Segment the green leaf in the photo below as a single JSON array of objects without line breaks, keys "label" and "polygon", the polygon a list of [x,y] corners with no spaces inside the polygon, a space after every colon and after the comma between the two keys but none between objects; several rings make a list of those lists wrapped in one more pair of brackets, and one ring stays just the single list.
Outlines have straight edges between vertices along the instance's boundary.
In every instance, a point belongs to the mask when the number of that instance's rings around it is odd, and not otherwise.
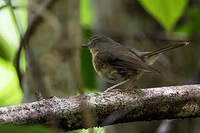
[{"label": "green leaf", "polygon": [[[0,12],[0,20],[4,20],[2,21],[0,21],[0,56],[8,61],[13,62],[17,52],[20,40],[20,34],[23,34],[25,31],[27,27],[27,22],[28,18],[26,6],[27,4],[27,0],[16,0],[12,2],[12,5],[20,7],[16,9],[15,10],[9,6],[6,7],[7,8],[2,8],[2,10]],[[22,53],[20,57],[20,69],[23,71],[25,71],[25,55],[23,50]],[[5,5],[7,2],[8,6],[8,1],[1,1],[0,4],[0,6]]]},{"label": "green leaf", "polygon": [[[14,60],[15,53],[18,47],[19,41],[19,35],[16,29],[15,24],[13,21],[11,15],[10,17],[9,9],[7,8],[5,8],[0,11],[0,20],[2,20],[4,21],[0,21],[0,34],[2,38],[6,41],[9,46],[10,44],[9,48],[11,49],[9,49],[10,51],[8,52],[12,53],[12,57]],[[6,44],[2,44],[0,45],[4,45]]]},{"label": "green leaf", "polygon": [[177,28],[177,32],[183,32],[187,35],[190,35],[200,31],[200,16],[199,18],[200,10],[200,5],[195,5],[193,6],[188,9],[187,8],[186,17],[190,19],[186,19],[186,21]]},{"label": "green leaf", "polygon": [[91,26],[93,23],[93,18],[92,5],[92,1],[90,0],[81,0],[80,3],[80,17],[81,25],[86,26]]},{"label": "green leaf", "polygon": [[[28,23],[28,14],[26,6],[27,8],[27,0],[16,0],[12,1],[12,7],[14,4],[14,6],[16,5],[20,7],[16,9],[15,10],[10,7],[9,6],[10,15],[15,23],[17,24],[17,22],[15,22],[15,21],[14,14],[15,16],[16,17],[20,20],[18,20],[18,25],[19,29],[18,29],[19,31],[17,32],[22,32],[24,33],[27,27]],[[12,13],[11,9],[12,10],[13,10],[15,14]]]},{"label": "green leaf", "polygon": [[13,58],[12,60],[13,56],[13,55],[10,49],[11,49],[9,44],[8,44],[6,40],[5,42],[5,40],[0,34],[0,57],[4,59],[4,60],[11,61],[12,63]]},{"label": "green leaf", "polygon": [[6,106],[10,105],[17,104],[21,103],[22,98],[22,94],[19,83],[17,74],[16,73],[14,66],[11,63],[4,60],[0,58],[0,106]]},{"label": "green leaf", "polygon": [[[27,132],[36,133],[53,133],[53,130],[49,128],[44,127],[40,125],[35,125],[29,126],[31,125],[27,126],[21,126],[9,124],[1,124],[0,127],[0,132],[3,133],[29,133]],[[55,131],[59,133],[61,132],[57,131]]]},{"label": "green leaf", "polygon": [[138,0],[143,7],[144,7],[146,11],[152,15],[164,28],[168,31],[172,30],[179,18],[181,17],[188,2],[188,0]]}]

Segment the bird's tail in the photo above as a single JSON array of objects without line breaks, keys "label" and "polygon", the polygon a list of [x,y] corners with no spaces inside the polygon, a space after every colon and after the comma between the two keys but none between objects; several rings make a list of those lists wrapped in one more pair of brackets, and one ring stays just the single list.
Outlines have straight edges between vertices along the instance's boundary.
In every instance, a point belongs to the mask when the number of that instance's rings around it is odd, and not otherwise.
[{"label": "bird's tail", "polygon": [[141,55],[145,58],[151,57],[152,56],[159,55],[160,54],[171,50],[174,49],[185,46],[189,44],[189,42],[185,42],[187,41],[183,42],[178,42],[175,44],[170,44],[166,46],[153,51],[147,53],[143,55]]},{"label": "bird's tail", "polygon": [[171,50],[177,48],[185,46],[189,44],[189,42],[178,42],[175,44],[170,44],[166,46],[150,52],[140,52],[140,56],[148,65],[152,65],[158,58],[160,54]]}]

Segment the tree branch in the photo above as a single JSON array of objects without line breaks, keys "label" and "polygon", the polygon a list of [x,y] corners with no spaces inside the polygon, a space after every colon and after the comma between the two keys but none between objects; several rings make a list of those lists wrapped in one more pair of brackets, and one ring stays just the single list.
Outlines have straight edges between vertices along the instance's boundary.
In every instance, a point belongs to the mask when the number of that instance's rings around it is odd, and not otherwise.
[{"label": "tree branch", "polygon": [[[185,118],[194,117],[200,117],[200,85],[186,85],[182,86],[175,86],[154,88],[142,89],[138,89],[133,91],[123,92],[120,90],[115,90],[108,92],[91,93],[86,95],[69,97],[68,99],[62,98],[58,98],[54,97],[47,100],[43,100],[35,102],[12,106],[0,108],[0,122],[3,123],[26,124],[46,124],[53,119],[57,121],[59,127],[65,130],[70,130],[86,128],[97,126],[103,126],[115,124],[120,123],[132,122],[137,121],[145,121],[163,119]],[[96,123],[85,124],[84,119],[83,112],[89,109],[95,116]],[[81,105],[81,103],[85,103],[85,105]]]}]

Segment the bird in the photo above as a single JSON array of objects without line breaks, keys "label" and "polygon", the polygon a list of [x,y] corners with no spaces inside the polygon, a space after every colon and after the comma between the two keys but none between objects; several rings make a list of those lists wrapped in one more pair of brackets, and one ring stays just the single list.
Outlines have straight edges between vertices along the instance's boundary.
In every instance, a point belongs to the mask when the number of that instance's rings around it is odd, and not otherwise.
[{"label": "bird", "polygon": [[103,35],[93,35],[89,40],[87,44],[83,44],[80,46],[85,47],[87,47],[92,55],[92,63],[94,68],[98,75],[104,79],[105,81],[114,85],[104,91],[107,92],[115,88],[128,82],[129,83],[133,84],[145,73],[161,73],[156,69],[150,66],[158,59],[158,58],[161,53],[177,48],[182,47],[189,44],[190,43],[186,41],[178,42],[172,45],[172,44],[163,47],[149,52],[140,52],[137,50],[126,47],[115,41],[110,38]]}]

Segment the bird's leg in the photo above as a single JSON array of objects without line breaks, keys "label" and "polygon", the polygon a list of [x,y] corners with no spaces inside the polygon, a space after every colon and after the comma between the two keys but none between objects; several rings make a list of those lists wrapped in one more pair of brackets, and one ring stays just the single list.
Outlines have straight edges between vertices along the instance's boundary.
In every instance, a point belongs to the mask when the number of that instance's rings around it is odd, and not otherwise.
[{"label": "bird's leg", "polygon": [[126,85],[125,90],[132,90],[136,87],[135,86],[136,79],[132,79],[127,83],[127,87]]},{"label": "bird's leg", "polygon": [[130,80],[128,79],[126,80],[121,82],[106,89],[104,92],[107,92],[123,84],[124,84]]},{"label": "bird's leg", "polygon": [[127,87],[126,85],[125,90],[131,90],[136,89],[136,84],[135,86],[136,81],[140,79],[140,78],[143,74],[145,72],[139,72],[141,73],[137,73],[139,74],[135,77],[130,78],[128,84],[127,82]]}]

